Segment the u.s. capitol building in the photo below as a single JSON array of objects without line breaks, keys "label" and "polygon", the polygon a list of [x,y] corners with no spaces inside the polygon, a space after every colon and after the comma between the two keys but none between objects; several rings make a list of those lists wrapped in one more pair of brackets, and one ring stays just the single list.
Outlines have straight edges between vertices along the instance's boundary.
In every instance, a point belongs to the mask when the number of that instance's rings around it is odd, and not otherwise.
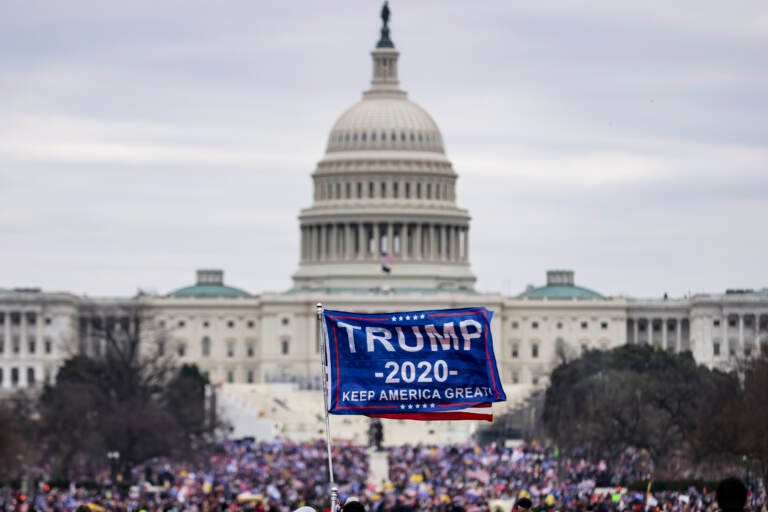
[{"label": "u.s. capitol building", "polygon": [[198,270],[196,282],[165,295],[101,299],[29,289],[0,289],[0,388],[7,390],[36,387],[53,380],[61,363],[74,352],[97,356],[106,350],[103,339],[93,335],[93,325],[111,322],[120,325],[123,306],[140,303],[151,310],[156,335],[145,339],[143,349],[172,354],[179,363],[194,363],[216,384],[292,383],[300,387],[315,387],[318,381],[320,349],[316,336],[315,304],[320,302],[334,309],[365,312],[402,311],[482,305],[495,312],[492,326],[497,360],[503,381],[509,386],[543,386],[554,366],[589,349],[605,349],[625,344],[647,344],[671,351],[691,351],[698,363],[726,368],[765,349],[768,338],[768,289],[742,290],[680,298],[644,299],[606,296],[576,284],[572,270],[549,270],[544,283],[513,296],[475,292],[471,264],[470,213],[457,202],[457,173],[447,155],[438,125],[399,85],[397,52],[385,21],[378,43],[371,53],[374,77],[361,99],[341,114],[328,135],[327,149],[311,177],[314,187],[311,205],[299,213],[300,252],[291,290],[283,292],[251,293],[225,283],[222,270]]}]

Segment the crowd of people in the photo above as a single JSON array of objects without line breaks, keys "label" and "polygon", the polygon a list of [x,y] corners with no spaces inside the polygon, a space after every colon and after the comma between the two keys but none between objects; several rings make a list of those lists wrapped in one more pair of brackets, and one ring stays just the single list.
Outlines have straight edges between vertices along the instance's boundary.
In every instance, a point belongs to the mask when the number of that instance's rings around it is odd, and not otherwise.
[{"label": "crowd of people", "polygon": [[[368,473],[369,460],[374,452],[367,448],[340,441],[334,444],[332,451],[334,479],[339,490],[339,504],[356,503],[369,512],[409,512],[419,510],[438,512],[511,512],[514,508],[546,511],[693,512],[716,510],[715,490],[691,488],[683,492],[628,491],[626,483],[648,478],[654,470],[647,453],[628,450],[615,461],[597,460],[591,461],[577,453],[566,455],[535,444],[513,447],[472,444],[431,446],[411,445],[386,448],[389,476],[372,482]],[[53,488],[42,479],[24,495],[19,491],[6,490],[0,497],[0,511],[70,511],[87,505],[89,511],[111,510],[131,512],[178,511],[207,512],[224,511],[289,512],[308,506],[319,512],[327,512],[329,500],[327,447],[323,441],[300,442],[277,439],[271,442],[227,441],[193,463],[156,459],[137,467],[119,482],[111,480],[106,471],[96,485]],[[750,490],[747,503],[750,510],[767,510],[764,493]]]}]

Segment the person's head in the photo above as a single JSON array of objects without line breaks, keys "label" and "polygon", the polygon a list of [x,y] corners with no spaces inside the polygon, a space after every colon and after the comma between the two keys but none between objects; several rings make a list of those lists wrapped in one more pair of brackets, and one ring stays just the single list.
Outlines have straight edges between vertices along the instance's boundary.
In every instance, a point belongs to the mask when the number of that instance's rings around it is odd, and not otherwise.
[{"label": "person's head", "polygon": [[518,512],[528,511],[532,508],[532,504],[531,500],[525,497],[523,497],[518,499],[515,505],[515,510]]},{"label": "person's head", "polygon": [[91,508],[87,505],[83,504],[81,505],[80,505],[76,508],[76,512],[91,512]]},{"label": "person's head", "polygon": [[358,498],[354,497],[350,497],[346,499],[342,508],[342,512],[366,512],[365,506],[360,502]]},{"label": "person's head", "polygon": [[747,490],[745,484],[739,479],[732,476],[721,481],[716,488],[716,497],[719,508],[724,512],[739,512],[743,511],[747,500]]}]

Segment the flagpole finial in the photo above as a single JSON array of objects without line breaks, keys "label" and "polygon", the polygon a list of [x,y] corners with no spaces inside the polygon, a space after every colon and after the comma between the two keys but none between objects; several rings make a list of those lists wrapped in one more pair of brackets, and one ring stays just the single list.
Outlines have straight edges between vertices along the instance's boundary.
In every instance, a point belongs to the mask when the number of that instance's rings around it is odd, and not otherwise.
[{"label": "flagpole finial", "polygon": [[315,308],[316,306],[316,312],[318,316],[318,317],[322,315],[323,310],[323,306],[321,302],[317,302]]}]

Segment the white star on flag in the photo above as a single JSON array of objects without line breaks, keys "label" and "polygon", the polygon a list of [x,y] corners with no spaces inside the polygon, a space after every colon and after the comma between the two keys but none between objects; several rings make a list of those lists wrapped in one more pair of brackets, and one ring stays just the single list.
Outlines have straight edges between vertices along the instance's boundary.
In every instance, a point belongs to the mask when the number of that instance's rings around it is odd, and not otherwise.
[{"label": "white star on flag", "polygon": [[405,318],[406,320],[410,320],[410,316],[407,315]]},{"label": "white star on flag", "polygon": [[390,319],[393,321],[396,321],[397,319],[398,318],[394,316]]},{"label": "white star on flag", "polygon": [[413,407],[410,403],[408,406],[409,409],[412,409]]},{"label": "white star on flag", "polygon": [[403,319],[402,315],[401,317],[400,315],[399,320],[402,321]]}]

